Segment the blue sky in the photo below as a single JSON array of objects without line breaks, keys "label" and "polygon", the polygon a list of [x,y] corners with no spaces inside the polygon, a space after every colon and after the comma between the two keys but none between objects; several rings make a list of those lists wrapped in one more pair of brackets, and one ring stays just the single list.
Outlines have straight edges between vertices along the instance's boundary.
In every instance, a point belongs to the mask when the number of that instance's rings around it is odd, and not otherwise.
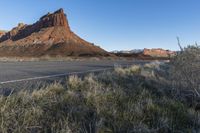
[{"label": "blue sky", "polygon": [[183,46],[196,42],[200,43],[200,0],[3,0],[0,5],[0,29],[5,30],[9,30],[20,22],[30,24],[38,20],[40,17],[48,12],[52,12],[63,7],[66,13],[72,30],[81,37],[88,41],[92,42],[109,51],[116,50],[122,50],[146,48],[162,48],[174,50],[178,49],[176,38],[176,35],[180,37]]}]

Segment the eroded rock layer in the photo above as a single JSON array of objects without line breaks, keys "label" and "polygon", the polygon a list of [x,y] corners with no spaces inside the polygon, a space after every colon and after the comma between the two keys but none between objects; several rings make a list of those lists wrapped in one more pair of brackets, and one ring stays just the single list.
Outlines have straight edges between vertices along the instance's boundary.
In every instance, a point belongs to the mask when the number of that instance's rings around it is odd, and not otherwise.
[{"label": "eroded rock layer", "polygon": [[155,57],[168,57],[172,56],[176,54],[176,52],[168,50],[160,49],[162,48],[154,49],[147,49],[145,48],[143,52],[143,55]]},{"label": "eroded rock layer", "polygon": [[82,39],[75,34],[70,29],[67,18],[63,10],[64,9],[59,9],[59,10],[53,13],[49,13],[43,16],[35,23],[31,25],[27,25],[22,23],[19,23],[17,27],[13,28],[11,31],[4,33],[0,34],[0,56],[42,56],[44,55],[57,56],[57,55],[62,56],[109,56],[109,53],[99,47],[96,46]]}]

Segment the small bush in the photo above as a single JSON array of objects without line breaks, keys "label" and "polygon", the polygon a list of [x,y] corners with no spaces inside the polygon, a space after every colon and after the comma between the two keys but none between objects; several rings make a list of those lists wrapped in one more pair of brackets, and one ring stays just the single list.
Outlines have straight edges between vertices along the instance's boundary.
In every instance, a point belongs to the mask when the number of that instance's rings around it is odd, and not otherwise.
[{"label": "small bush", "polygon": [[122,75],[127,74],[129,75],[134,74],[140,74],[141,70],[141,66],[137,65],[134,65],[128,68],[117,67],[115,68],[115,72]]},{"label": "small bush", "polygon": [[198,46],[188,46],[187,48],[183,48],[185,49],[179,53],[172,59],[170,64],[171,64],[170,78],[171,78],[173,85],[174,88],[177,89],[178,93],[191,94],[192,91],[193,93],[193,94],[199,97],[200,97],[200,57],[200,47]]}]

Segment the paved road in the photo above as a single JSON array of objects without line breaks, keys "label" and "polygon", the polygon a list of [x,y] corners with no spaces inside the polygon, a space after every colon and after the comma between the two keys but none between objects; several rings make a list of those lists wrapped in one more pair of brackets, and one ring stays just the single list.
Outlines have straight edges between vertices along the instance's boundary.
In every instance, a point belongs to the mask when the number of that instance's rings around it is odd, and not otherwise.
[{"label": "paved road", "polygon": [[[15,88],[20,88],[26,84],[29,85],[27,88],[33,84],[37,84],[33,82],[36,82],[46,80],[52,80],[61,78],[61,76],[64,76],[69,73],[78,72],[86,72],[96,70],[100,70],[112,68],[116,65],[126,66],[128,65],[140,63],[139,61],[129,60],[131,61],[121,60],[115,61],[105,60],[101,60],[99,61],[77,61],[53,62],[44,61],[36,62],[0,62],[0,89]],[[29,83],[31,82],[32,84]],[[1,94],[1,89],[0,92]]]},{"label": "paved road", "polygon": [[74,72],[84,72],[90,70],[95,70],[111,68],[115,65],[128,65],[133,64],[137,61],[125,61],[121,60],[115,61],[106,60],[103,60],[99,61],[76,61],[56,62],[49,62],[45,61],[41,62],[0,62],[0,84],[3,83],[5,83],[9,81],[13,81],[23,79],[27,79],[31,78],[47,76],[63,74]]}]

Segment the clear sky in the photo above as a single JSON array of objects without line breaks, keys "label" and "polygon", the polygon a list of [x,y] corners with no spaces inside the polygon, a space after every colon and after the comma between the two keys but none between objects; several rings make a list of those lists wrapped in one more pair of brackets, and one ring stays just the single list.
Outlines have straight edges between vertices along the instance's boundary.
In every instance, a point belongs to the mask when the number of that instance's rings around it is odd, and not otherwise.
[{"label": "clear sky", "polygon": [[0,7],[0,29],[5,30],[9,30],[20,22],[31,24],[38,20],[40,17],[48,12],[52,12],[63,7],[66,13],[72,30],[81,37],[88,41],[96,44],[109,51],[116,50],[141,49],[142,48],[162,48],[174,50],[178,49],[176,38],[176,35],[180,37],[183,46],[196,42],[200,43],[200,0],[1,0]]}]

